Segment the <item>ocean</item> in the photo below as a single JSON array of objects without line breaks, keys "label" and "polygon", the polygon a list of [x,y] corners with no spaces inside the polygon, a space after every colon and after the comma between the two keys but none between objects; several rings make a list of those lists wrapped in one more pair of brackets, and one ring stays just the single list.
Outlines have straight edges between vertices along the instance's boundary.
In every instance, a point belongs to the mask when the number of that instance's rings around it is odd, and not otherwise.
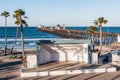
[{"label": "ocean", "polygon": [[[41,39],[47,39],[50,38],[48,39],[60,38],[58,36],[44,32],[40,31],[36,31],[36,27],[34,26],[32,27],[24,27],[23,29],[24,39],[25,49],[36,49],[36,42]],[[8,48],[10,48],[13,44],[14,40],[16,36],[16,27],[8,27],[7,30],[7,35],[8,33],[7,37],[8,35],[7,44]],[[4,39],[5,35],[5,28],[4,27],[0,27],[0,49],[4,49],[4,45],[5,37]],[[17,42],[15,46],[15,49],[21,49],[21,43],[20,34],[19,32]]]},{"label": "ocean", "polygon": [[[36,42],[41,39],[60,39],[63,38],[56,35],[50,34],[45,32],[39,31],[36,30],[36,26],[32,26],[30,27],[24,27],[23,29],[24,39],[25,49],[36,49]],[[9,49],[13,44],[13,42],[16,35],[16,29],[15,25],[14,27],[10,26],[12,27],[8,27],[7,30],[8,38],[7,43],[9,45],[7,45]],[[0,27],[0,49],[4,49],[4,44],[5,38],[4,40],[5,33],[5,29],[4,27]],[[109,32],[116,33],[120,33],[120,27],[116,27],[113,26],[109,27],[103,27],[103,32]],[[73,30],[82,30],[84,31],[88,29],[88,27],[86,26],[67,26],[66,29]],[[18,34],[18,37],[17,42],[15,46],[15,49],[21,49],[21,45],[20,34]],[[99,31],[99,28],[98,29]]]}]

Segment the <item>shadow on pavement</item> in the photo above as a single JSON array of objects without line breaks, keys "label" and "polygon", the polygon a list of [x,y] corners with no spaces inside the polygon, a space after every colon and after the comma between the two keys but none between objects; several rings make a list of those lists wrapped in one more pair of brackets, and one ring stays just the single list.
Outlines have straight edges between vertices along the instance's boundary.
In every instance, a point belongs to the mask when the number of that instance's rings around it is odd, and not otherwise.
[{"label": "shadow on pavement", "polygon": [[7,76],[9,77],[4,77],[0,78],[0,80],[8,80],[17,78],[19,76]]},{"label": "shadow on pavement", "polygon": [[21,61],[16,61],[12,62],[7,62],[0,64],[0,68],[5,67],[13,66],[21,64]]}]

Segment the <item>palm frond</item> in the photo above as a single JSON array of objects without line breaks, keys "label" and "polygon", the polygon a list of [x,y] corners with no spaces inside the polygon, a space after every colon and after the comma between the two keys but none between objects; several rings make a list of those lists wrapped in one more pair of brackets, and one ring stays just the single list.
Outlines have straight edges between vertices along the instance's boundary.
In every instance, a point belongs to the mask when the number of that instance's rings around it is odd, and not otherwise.
[{"label": "palm frond", "polygon": [[104,20],[103,23],[105,24],[109,21],[106,20]]},{"label": "palm frond", "polygon": [[10,16],[9,12],[5,11],[1,13],[1,16],[9,17]]},{"label": "palm frond", "polygon": [[96,26],[90,26],[87,31],[87,33],[93,33],[97,32],[97,30]]},{"label": "palm frond", "polygon": [[24,18],[28,19],[27,15],[26,17],[25,15]]},{"label": "palm frond", "polygon": [[98,25],[98,21],[96,20],[95,19],[93,23],[96,25]]},{"label": "palm frond", "polygon": [[21,10],[23,9],[19,9],[14,11],[13,18],[16,18],[16,20],[15,24],[19,25],[19,24],[23,26],[23,25],[28,26],[27,22],[21,18],[24,17],[22,18],[27,18],[29,17],[25,16],[25,11]]}]

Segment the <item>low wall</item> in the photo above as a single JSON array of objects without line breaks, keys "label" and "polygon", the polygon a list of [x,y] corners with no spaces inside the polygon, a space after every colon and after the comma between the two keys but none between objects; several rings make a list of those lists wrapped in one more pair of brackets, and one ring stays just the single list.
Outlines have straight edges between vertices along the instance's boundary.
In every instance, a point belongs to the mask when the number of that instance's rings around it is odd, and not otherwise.
[{"label": "low wall", "polygon": [[112,54],[112,62],[120,62],[120,55],[114,54]]},{"label": "low wall", "polygon": [[36,68],[37,66],[37,55],[25,55],[27,56],[26,60],[27,58],[27,68]]},{"label": "low wall", "polygon": [[73,44],[75,45],[71,44],[41,44],[40,47],[40,51],[38,55],[39,55],[39,64],[48,63],[46,62],[55,61],[69,61],[84,62],[89,63],[88,60],[88,44]]},{"label": "low wall", "polygon": [[74,70],[70,70],[56,71],[50,71],[36,72],[22,72],[22,70],[20,70],[21,76],[22,77],[27,77],[40,76],[49,76],[58,75],[71,74],[78,74],[91,73],[98,73],[111,72],[116,72],[116,68],[114,67],[110,67],[112,68],[106,68],[92,69],[86,69]]}]

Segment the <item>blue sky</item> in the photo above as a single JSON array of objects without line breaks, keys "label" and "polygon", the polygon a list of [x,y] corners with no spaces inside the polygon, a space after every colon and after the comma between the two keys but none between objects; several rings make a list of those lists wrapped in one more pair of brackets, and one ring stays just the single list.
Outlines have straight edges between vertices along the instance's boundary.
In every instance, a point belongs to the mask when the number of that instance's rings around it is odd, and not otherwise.
[{"label": "blue sky", "polygon": [[[11,15],[8,19],[8,25],[12,26],[14,23],[15,19],[12,18],[12,13],[13,15],[14,10],[18,9],[22,9],[27,12],[26,13],[26,15],[30,18],[27,20],[29,25],[32,26],[34,25],[35,26],[42,24],[43,25],[50,26],[54,26],[58,24],[64,24],[67,26],[89,26],[94,24],[92,22],[99,17],[106,17],[104,18],[108,20],[108,24],[107,22],[106,26],[120,26],[120,0],[0,0],[0,13],[4,11],[6,11],[10,12],[10,16]],[[0,26],[4,26],[4,18],[0,16]]]}]

